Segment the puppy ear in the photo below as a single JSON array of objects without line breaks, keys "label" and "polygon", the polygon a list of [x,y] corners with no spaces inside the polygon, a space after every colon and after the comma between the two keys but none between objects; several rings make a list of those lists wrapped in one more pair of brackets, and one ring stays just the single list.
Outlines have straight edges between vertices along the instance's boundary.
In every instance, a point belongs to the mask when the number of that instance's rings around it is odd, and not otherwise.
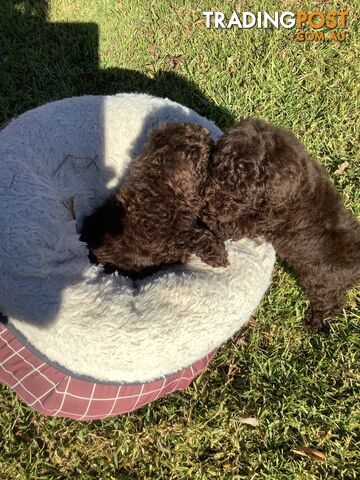
[{"label": "puppy ear", "polygon": [[204,183],[206,178],[208,162],[209,156],[214,144],[209,132],[205,128],[198,125],[186,123],[169,123],[161,126],[150,135],[149,141],[144,151],[147,157],[152,163],[156,163],[161,171],[157,173],[157,179],[161,173],[161,183],[169,188],[169,193],[191,200],[194,196],[199,196],[200,190]]},{"label": "puppy ear", "polygon": [[204,262],[213,267],[225,267],[229,265],[228,256],[224,241],[219,238],[211,231],[207,227],[201,220],[197,219],[196,224],[186,232],[181,235],[180,248],[183,248],[184,242],[186,245],[186,252],[190,251],[195,254]]},{"label": "puppy ear", "polygon": [[198,159],[209,155],[214,143],[208,130],[202,126],[185,122],[183,123],[165,123],[151,132],[147,143],[144,149],[143,153],[150,156],[158,155],[164,159],[167,164],[171,163],[173,155],[185,155],[192,158],[195,167]]},{"label": "puppy ear", "polygon": [[314,163],[307,152],[305,147],[291,132],[277,127],[261,119],[255,118],[243,119],[238,126],[234,128],[232,132],[240,144],[236,148],[244,158],[240,158],[240,162],[247,173],[242,179],[242,186],[247,190],[246,194],[252,196],[254,208],[269,209],[275,211],[288,207],[290,203],[296,201],[306,191],[314,190],[316,186],[317,172],[314,167]]},{"label": "puppy ear", "polygon": [[316,184],[317,172],[312,167],[314,163],[299,140],[291,133],[274,127],[270,132],[270,137],[267,141],[267,146],[266,161],[264,162],[265,180],[265,203],[273,210],[281,210],[288,207],[288,206],[302,196],[305,191],[309,191],[314,189]]},{"label": "puppy ear", "polygon": [[222,222],[230,222],[242,215],[249,215],[257,211],[264,201],[264,183],[262,163],[266,152],[264,143],[255,130],[251,125],[246,125],[245,128],[239,127],[232,128],[219,139],[209,162],[209,174],[208,185],[206,189],[206,198],[210,213],[214,214]]},{"label": "puppy ear", "polygon": [[214,217],[220,222],[231,222],[235,220],[240,216],[242,212],[248,213],[250,209],[248,203],[248,197],[246,197],[246,193],[243,189],[244,198],[239,194],[222,189],[219,185],[210,180],[210,181],[205,189],[204,203],[207,205],[203,213],[205,216]]}]

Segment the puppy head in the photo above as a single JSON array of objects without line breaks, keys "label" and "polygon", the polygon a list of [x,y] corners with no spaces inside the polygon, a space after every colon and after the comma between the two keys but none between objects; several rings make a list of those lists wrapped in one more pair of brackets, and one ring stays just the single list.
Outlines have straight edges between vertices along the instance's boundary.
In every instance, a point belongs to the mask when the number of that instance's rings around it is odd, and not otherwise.
[{"label": "puppy head", "polygon": [[133,163],[128,175],[117,194],[86,221],[82,238],[87,242],[93,257],[100,263],[113,265],[122,270],[136,271],[156,265],[180,261],[187,257],[186,246],[177,247],[177,242],[183,233],[193,228],[200,207],[203,203],[203,190],[207,177],[208,160],[213,144],[210,134],[206,129],[197,125],[182,123],[171,123],[160,126],[151,133],[142,153]]},{"label": "puppy head", "polygon": [[[151,162],[153,170],[158,170],[157,175],[161,182],[160,188],[166,186],[186,191],[186,183],[190,189],[190,185],[197,186],[205,182],[207,174],[208,162],[210,154],[214,145],[210,134],[208,130],[198,125],[187,123],[165,123],[151,133],[147,144],[144,150],[143,155],[147,163]],[[187,192],[190,194],[196,192]]]},{"label": "puppy head", "polygon": [[209,163],[209,178],[206,190],[206,197],[209,214],[217,217],[220,222],[228,222],[233,221],[243,216],[254,216],[282,210],[297,199],[306,186],[309,173],[308,162],[308,156],[302,144],[290,133],[275,127],[260,119],[245,119],[236,126],[228,130],[219,140],[216,145]]},{"label": "puppy head", "polygon": [[140,271],[155,264],[160,263],[156,257],[157,253],[155,249],[151,250],[148,244],[142,236],[142,225],[139,225],[139,234],[132,227],[132,223],[128,221],[128,213],[124,207],[116,198],[112,198],[99,208],[91,215],[85,219],[81,233],[80,240],[87,243],[89,250],[89,258],[92,263],[100,263],[104,265],[108,271],[119,269],[125,271],[131,271],[135,272]]},{"label": "puppy head", "polygon": [[168,153],[172,152],[173,153],[179,150],[192,153],[196,160],[196,154],[201,153],[204,149],[208,149],[209,145],[212,143],[211,136],[208,130],[202,126],[190,123],[183,122],[175,123],[163,123],[157,128],[151,131],[146,145],[143,152],[145,154],[153,154],[157,152],[162,153],[166,151]]}]

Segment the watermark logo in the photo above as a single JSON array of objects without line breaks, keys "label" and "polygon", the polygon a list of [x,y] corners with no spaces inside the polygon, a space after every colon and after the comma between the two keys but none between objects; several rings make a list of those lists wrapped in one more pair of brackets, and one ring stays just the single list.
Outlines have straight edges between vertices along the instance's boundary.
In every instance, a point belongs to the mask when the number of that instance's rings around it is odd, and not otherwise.
[{"label": "watermark logo", "polygon": [[307,12],[303,11],[289,12],[291,11],[269,13],[265,11],[253,12],[245,11],[241,13],[233,11],[231,15],[227,17],[223,12],[217,11],[205,11],[201,13],[205,18],[206,28],[225,29],[235,28],[244,29],[267,29],[271,28],[282,29],[295,29],[295,41],[344,41],[346,38],[346,28],[349,11],[330,11],[325,13],[318,11]]}]

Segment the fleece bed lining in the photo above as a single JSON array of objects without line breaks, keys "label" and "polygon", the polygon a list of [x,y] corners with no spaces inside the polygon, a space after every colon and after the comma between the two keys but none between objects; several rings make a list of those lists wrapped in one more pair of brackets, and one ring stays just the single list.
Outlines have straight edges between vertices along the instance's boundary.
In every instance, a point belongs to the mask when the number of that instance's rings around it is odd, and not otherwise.
[{"label": "fleece bed lining", "polygon": [[78,238],[84,218],[100,205],[120,186],[133,160],[141,152],[150,131],[164,122],[191,122],[207,127],[215,141],[222,132],[211,122],[191,110],[172,101],[142,94],[120,94],[115,96],[87,96],[70,98],[48,104],[25,113],[12,122],[0,132],[0,244],[2,252],[0,274],[0,311],[9,318],[9,328],[39,355],[58,368],[84,379],[119,384],[147,382],[175,373],[202,358],[222,344],[247,322],[269,285],[275,257],[273,247],[260,239],[226,243],[231,265],[227,268],[213,269],[194,256],[187,265],[165,269],[153,276],[136,282],[117,274],[106,275],[102,268],[89,264],[87,247]]}]

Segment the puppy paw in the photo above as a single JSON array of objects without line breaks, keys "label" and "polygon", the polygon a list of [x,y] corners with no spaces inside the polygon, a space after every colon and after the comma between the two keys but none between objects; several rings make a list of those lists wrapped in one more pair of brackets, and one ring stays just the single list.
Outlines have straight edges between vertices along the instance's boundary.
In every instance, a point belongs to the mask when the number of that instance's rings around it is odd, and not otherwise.
[{"label": "puppy paw", "polygon": [[310,308],[307,312],[304,318],[304,322],[307,327],[313,331],[324,332],[328,331],[329,326],[329,322],[331,319],[325,312],[317,311]]},{"label": "puppy paw", "polygon": [[223,244],[212,243],[202,249],[198,249],[196,253],[202,261],[215,268],[223,267],[227,267],[229,264],[228,255],[226,250]]},{"label": "puppy paw", "polygon": [[227,252],[223,241],[215,236],[211,231],[201,228],[196,228],[189,232],[188,231],[187,248],[197,255],[203,262],[215,268],[222,267],[227,267],[229,264]]},{"label": "puppy paw", "polygon": [[209,257],[201,259],[209,265],[215,268],[224,267],[225,267],[229,266],[229,262],[227,256],[220,256],[212,258],[210,257]]}]

